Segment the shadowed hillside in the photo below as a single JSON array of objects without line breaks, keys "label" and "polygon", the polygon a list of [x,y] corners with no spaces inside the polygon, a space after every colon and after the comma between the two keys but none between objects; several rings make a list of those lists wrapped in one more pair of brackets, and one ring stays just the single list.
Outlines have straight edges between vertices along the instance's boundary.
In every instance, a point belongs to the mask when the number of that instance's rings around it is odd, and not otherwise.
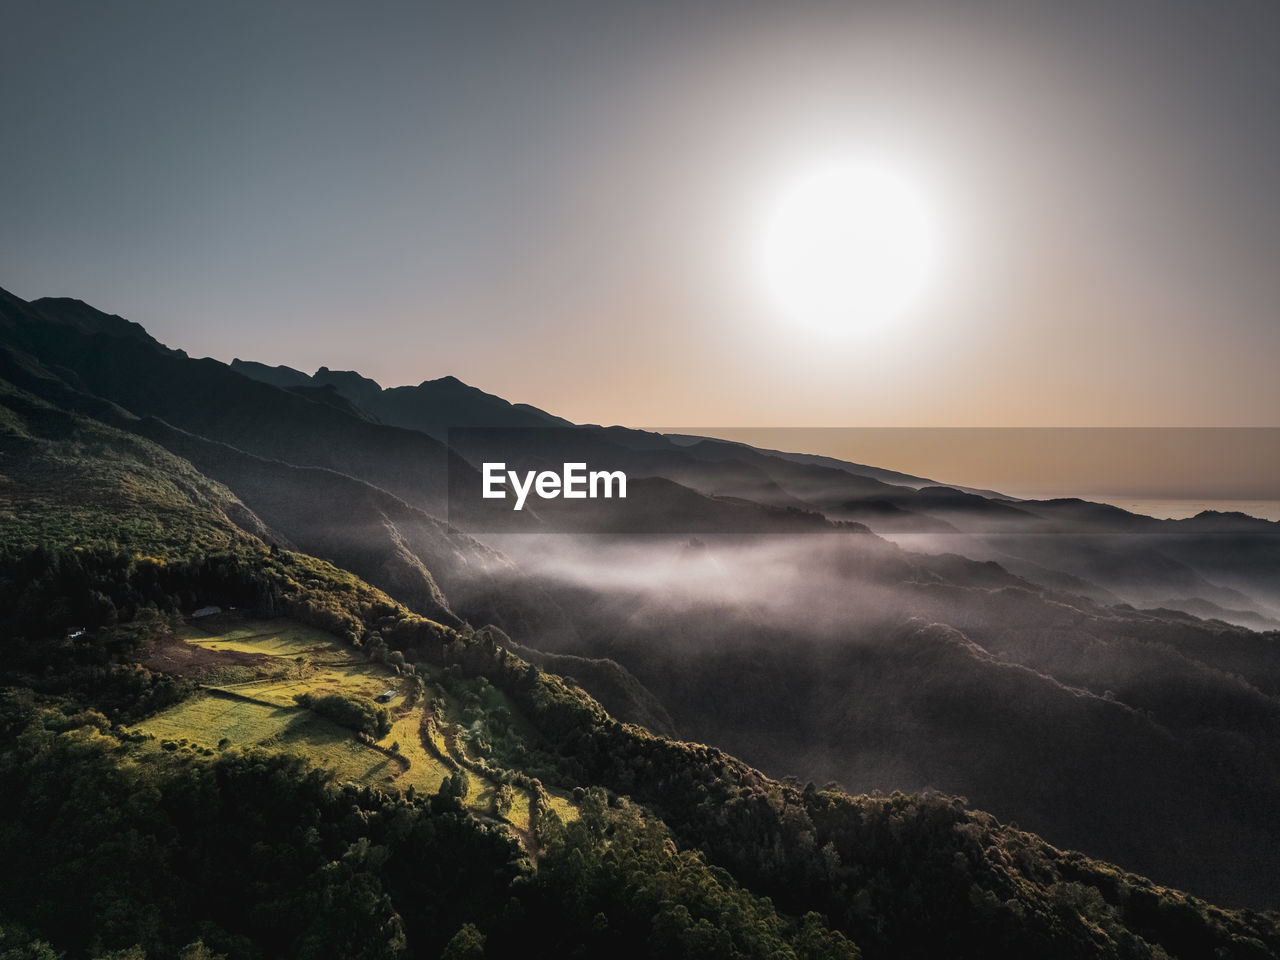
[{"label": "shadowed hillside", "polygon": [[[798,867],[810,842],[784,831],[778,871],[739,852],[677,770],[660,790],[646,778],[648,738],[619,744],[604,714],[556,711],[593,696],[617,717],[729,750],[759,767],[741,778],[794,777],[808,817],[818,804],[798,783],[835,781],[856,792],[942,790],[1066,845],[1236,906],[1276,903],[1280,838],[1271,813],[1280,803],[1280,663],[1276,635],[1177,611],[1178,606],[1268,627],[1277,551],[1276,525],[1227,514],[1164,522],[1081,501],[1017,501],[818,459],[616,428],[574,427],[445,378],[395,393],[353,373],[302,374],[238,363],[249,375],[160,346],[135,325],[73,301],[0,301],[0,378],[5,378],[5,523],[10,549],[90,549],[100,572],[40,580],[47,555],[22,555],[6,589],[22,592],[20,634],[135,617],[151,604],[163,614],[210,601],[303,618],[375,653],[483,677],[527,708],[538,736],[515,743],[513,721],[487,721],[483,690],[464,690],[469,736],[504,753],[506,768],[569,790],[596,785],[630,796],[673,829],[678,841],[711,851],[742,882],[799,916],[816,908],[866,948],[890,952],[911,938],[906,926],[877,927],[858,911],[867,878],[847,862],[846,894]],[[478,487],[477,462],[492,454],[528,467],[575,458],[625,466],[635,494],[620,502],[540,502],[511,527],[469,531],[449,486]],[[529,702],[519,679],[541,668],[574,677],[549,701]],[[1128,924],[1111,890],[1096,923]],[[897,879],[882,890],[884,917],[903,908]],[[134,554],[176,559],[145,568],[146,589],[128,586],[143,570]],[[428,435],[456,416],[452,450]],[[338,568],[311,581],[314,562],[276,557],[320,557]],[[377,588],[351,612],[328,596],[363,596]],[[207,558],[230,551],[234,576]],[[426,640],[411,625],[415,615],[434,623]],[[31,684],[39,656],[14,681]],[[406,406],[371,409],[394,393]],[[957,900],[956,922],[977,922]],[[395,424],[415,411],[420,429]]]},{"label": "shadowed hillside", "polygon": [[[21,466],[0,491],[4,546],[0,551],[0,814],[0,935],[6,951],[45,957],[131,949],[159,956],[201,950],[239,956],[435,956],[481,938],[495,955],[746,956],[866,957],[1031,955],[1049,957],[1275,957],[1280,938],[1274,917],[1219,909],[1042,841],[944,796],[860,797],[773,780],[713,747],[676,742],[618,722],[580,688],[530,664],[495,630],[454,629],[421,617],[347,573],[299,553],[274,548],[230,521],[234,497],[187,462],[138,437],[54,407],[6,384],[0,392],[0,454]],[[192,630],[181,615],[212,600],[272,621],[268,634],[255,618]],[[604,676],[637,705],[646,695],[614,665],[552,657]],[[386,682],[414,703],[381,712],[349,695]],[[422,747],[381,743],[412,710],[421,710]],[[85,495],[76,483],[49,485],[45,464],[62,464],[103,480]],[[272,698],[313,685],[340,692],[274,707]],[[398,775],[441,784],[429,798],[393,785]],[[333,778],[354,776],[390,778],[388,786]],[[280,728],[271,712],[292,709],[295,721]],[[372,757],[370,772],[347,756],[354,749]],[[206,740],[213,709],[221,741]],[[342,723],[360,727],[344,747]],[[262,727],[280,731],[254,743]]]}]

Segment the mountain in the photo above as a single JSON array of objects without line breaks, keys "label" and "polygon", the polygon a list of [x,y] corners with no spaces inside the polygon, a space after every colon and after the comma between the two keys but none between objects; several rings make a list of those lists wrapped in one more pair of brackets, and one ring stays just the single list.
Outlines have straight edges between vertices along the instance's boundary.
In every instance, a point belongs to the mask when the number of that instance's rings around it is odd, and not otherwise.
[{"label": "mountain", "polygon": [[[926,486],[938,486],[938,481],[900,472],[857,463],[853,463],[829,456],[784,451],[718,439],[715,443],[723,444],[801,464],[831,467],[854,475],[881,481],[888,484],[916,489]],[[994,499],[1015,499],[991,490],[966,487],[958,487],[963,491]],[[700,436],[671,434],[673,440],[695,444],[706,443],[706,438]]]},{"label": "mountain", "polygon": [[120,335],[119,319],[100,314],[77,301],[40,300],[28,305],[8,295],[0,300],[0,324],[7,347],[33,357],[76,389],[117,404],[138,417],[155,416],[178,428],[233,446],[250,453],[303,466],[321,467],[365,479],[424,509],[442,512],[449,457],[443,444],[416,431],[373,423],[296,394],[241,376],[217,361],[192,359],[136,332]]},{"label": "mountain", "polygon": [[[758,450],[744,445],[698,438],[666,436],[621,428],[579,428],[571,445],[557,439],[555,449],[540,430],[563,422],[540,411],[529,411],[448,378],[386,392],[366,377],[323,370],[316,377],[353,403],[387,423],[396,422],[391,396],[414,397],[425,412],[414,422],[443,436],[442,422],[454,418],[455,427],[481,426],[497,433],[459,432],[454,448],[472,465],[493,455],[539,466],[553,453],[564,459],[613,462],[632,475],[659,475],[711,497],[725,497],[863,524],[908,546],[962,553],[975,559],[996,561],[1041,583],[1106,602],[1116,600],[1143,607],[1164,607],[1193,613],[1216,608],[1237,625],[1258,626],[1280,618],[1280,554],[1276,547],[1280,525],[1209,517],[1196,521],[1156,521],[1107,506],[1076,500],[1020,502],[884,471],[873,477],[864,467],[827,458]],[[445,494],[437,488],[433,499],[411,496],[382,477],[357,474],[429,511],[441,512]],[[686,511],[665,519],[659,529],[704,534],[725,520],[689,526]],[[636,516],[630,529],[658,522],[652,511]]]},{"label": "mountain", "polygon": [[245,361],[235,357],[230,364],[231,369],[253,379],[275,386],[285,388],[301,387],[308,388],[316,386],[306,374],[284,365],[271,366],[253,361]]},{"label": "mountain", "polygon": [[[0,448],[7,478],[0,492],[0,762],[5,774],[0,796],[0,942],[11,955],[371,957],[522,955],[899,957],[932,956],[1280,956],[1276,917],[1221,909],[1043,841],[941,795],[863,797],[771,779],[714,747],[676,742],[615,720],[578,686],[536,668],[501,632],[424,620],[362,580],[306,554],[271,546],[231,491],[156,443],[0,382]],[[639,703],[646,695],[614,665],[543,657],[601,674]],[[390,709],[365,708],[350,692],[391,685]],[[192,620],[190,612],[214,603],[225,612]],[[681,555],[697,570],[708,559],[695,548]]]},{"label": "mountain", "polygon": [[1280,799],[1276,744],[1280,727],[1280,636],[1155,612],[1110,608],[1044,588],[965,557],[910,554],[873,537],[809,536],[729,543],[705,537],[696,566],[661,545],[604,552],[597,543],[557,544],[550,557],[524,557],[517,542],[502,544],[566,609],[576,611],[576,639],[531,637],[533,647],[618,661],[660,700],[683,735],[720,745],[775,775],[837,781],[856,791],[933,788],[958,795],[1063,842],[1229,902],[1263,904],[1273,901],[1277,839],[1269,812]]},{"label": "mountain", "polygon": [[310,377],[288,367],[273,367],[237,359],[230,364],[233,370],[263,382],[286,387],[308,386],[331,387],[339,394],[383,423],[414,429],[444,441],[449,429],[460,427],[502,427],[506,428],[568,426],[569,422],[526,404],[515,404],[466,384],[450,375],[416,385],[384,389],[374,381],[351,371],[334,371],[322,366]]},{"label": "mountain", "polygon": [[[1276,595],[1277,525],[1229,515],[1163,522],[1083,501],[1022,501],[717,441],[567,423],[444,378],[394,394],[356,373],[224,365],[163,347],[135,325],[73,301],[24,301],[0,295],[1,417],[4,637],[43,639],[9,645],[6,684],[66,703],[67,717],[21,708],[7,730],[76,729],[73,711],[99,710],[122,757],[138,724],[255,694],[232,683],[310,686],[354,668],[350,657],[276,662],[252,645],[211,652],[137,620],[211,604],[322,629],[398,678],[427,677],[433,691],[396,719],[400,732],[367,748],[403,781],[427,761],[478,779],[472,815],[509,831],[532,866],[531,828],[485,806],[506,783],[524,811],[540,780],[564,817],[582,816],[591,789],[606,790],[594,834],[570,845],[589,863],[609,830],[630,831],[638,863],[652,852],[634,831],[668,830],[678,849],[699,849],[743,891],[770,897],[792,950],[811,910],[828,918],[810,930],[831,956],[846,935],[871,956],[990,955],[996,941],[1035,955],[1213,955],[1214,949],[1275,951],[1269,919],[1248,912],[1209,914],[1202,904],[1088,859],[1097,856],[1236,907],[1275,903],[1280,844],[1272,812],[1280,801],[1278,637],[1227,622],[1266,627]],[[573,459],[626,469],[635,493],[623,502],[542,502],[491,527],[460,493],[479,490],[478,462],[496,455],[529,470]],[[417,886],[382,862],[364,869],[398,908],[378,922],[437,953],[463,924],[426,933],[406,899]],[[262,744],[294,743],[333,769],[354,770],[312,708],[261,699],[256,709],[306,710]],[[628,942],[590,914],[563,920],[578,945]],[[561,889],[536,886],[556,917],[583,870],[567,851]],[[1066,854],[933,791],[957,795],[1082,854]],[[402,816],[372,795],[358,800],[372,822]],[[484,914],[494,945],[522,926]],[[1187,947],[1165,922],[1180,911],[1194,935]],[[62,639],[77,624],[93,632],[84,650]],[[171,737],[181,763],[207,756]],[[601,884],[623,881],[606,863],[590,875]],[[928,924],[909,903],[940,904]],[[29,778],[39,756],[12,754]],[[727,914],[694,913],[722,932]],[[693,910],[690,890],[662,902]],[[799,786],[836,780],[855,793]],[[946,874],[958,852],[971,867]]]}]

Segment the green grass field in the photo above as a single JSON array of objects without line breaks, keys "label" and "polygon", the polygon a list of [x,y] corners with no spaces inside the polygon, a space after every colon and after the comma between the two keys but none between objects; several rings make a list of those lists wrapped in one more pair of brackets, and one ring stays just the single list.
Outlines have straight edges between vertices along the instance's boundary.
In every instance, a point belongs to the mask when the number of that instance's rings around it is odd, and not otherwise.
[{"label": "green grass field", "polygon": [[418,792],[433,793],[437,792],[445,778],[451,771],[438,757],[424,749],[419,734],[422,713],[420,709],[414,709],[394,721],[392,730],[385,742],[398,743],[400,754],[410,761],[411,765],[406,775],[413,784]]},{"label": "green grass field", "polygon": [[267,621],[249,620],[226,616],[221,616],[186,625],[179,634],[185,641],[207,648],[266,654],[284,657],[307,656],[317,660],[329,659],[352,660],[352,651],[342,646],[333,638],[319,630],[280,619]]},{"label": "green grass field", "polygon": [[[135,729],[154,738],[156,748],[206,751],[229,747],[256,747],[289,752],[334,772],[339,780],[433,794],[458,766],[466,766],[454,728],[447,717],[437,718],[453,731],[447,738],[438,723],[426,724],[429,747],[422,742],[425,703],[445,695],[439,686],[428,681],[422,702],[407,710],[403,704],[415,681],[387,666],[362,660],[357,652],[320,631],[281,619],[262,621],[229,614],[186,625],[177,635],[181,641],[201,648],[211,656],[201,672],[204,690],[187,700],[142,722]],[[374,746],[359,741],[353,732],[298,705],[296,696],[338,694],[355,699],[372,700],[387,689],[396,694],[387,707],[393,720],[390,733]],[[478,816],[493,817],[496,784],[468,769],[469,789],[463,805]],[[530,795],[517,788],[507,819],[524,841],[530,825]],[[491,688],[483,693],[486,708],[503,710],[520,729],[530,729],[501,692]],[[563,820],[573,819],[577,812],[565,798],[553,796],[551,803]],[[230,662],[236,654],[258,654],[263,658],[248,665]],[[228,655],[226,664],[216,660],[219,653]]]},{"label": "green grass field", "polygon": [[[563,822],[567,823],[572,820],[577,819],[578,814],[577,810],[568,798],[557,793],[550,793],[550,806],[557,814]],[[526,824],[527,822],[527,809],[526,811]]]},{"label": "green grass field", "polygon": [[249,701],[225,698],[211,692],[193,698],[144,722],[138,728],[161,741],[187,741],[200,747],[217,747],[224,739],[234,746],[285,750],[305,757],[317,765],[333,770],[341,781],[390,784],[400,769],[390,758],[355,741],[350,731],[328,720],[296,707],[269,706]]}]

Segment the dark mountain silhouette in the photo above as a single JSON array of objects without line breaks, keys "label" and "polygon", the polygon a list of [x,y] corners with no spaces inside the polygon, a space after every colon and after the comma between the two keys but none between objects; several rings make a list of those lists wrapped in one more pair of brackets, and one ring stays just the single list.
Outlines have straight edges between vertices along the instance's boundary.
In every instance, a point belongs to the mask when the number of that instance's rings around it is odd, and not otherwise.
[{"label": "dark mountain silhouette", "polygon": [[327,405],[349,415],[371,422],[377,422],[375,418],[343,396],[335,387],[329,385],[324,387],[306,386],[291,386],[284,388],[309,400]]},{"label": "dark mountain silhouette", "polygon": [[418,385],[384,389],[375,381],[351,371],[335,371],[323,366],[311,377],[287,367],[272,367],[236,359],[231,363],[232,369],[258,380],[278,386],[313,386],[332,387],[341,395],[382,422],[421,431],[443,441],[449,429],[457,427],[531,427],[568,426],[569,422],[528,405],[515,404],[466,384],[452,376],[422,382]]},{"label": "dark mountain silhouette", "polygon": [[284,365],[271,366],[254,361],[245,361],[235,357],[229,365],[232,370],[259,381],[283,388],[316,386],[308,375]]},{"label": "dark mountain silhouette", "polygon": [[311,385],[323,387],[331,387],[356,405],[376,413],[372,408],[383,391],[378,383],[353,371],[334,371],[322,366],[310,380]]},{"label": "dark mountain silhouette", "polygon": [[316,466],[364,479],[419,507],[442,515],[449,462],[445,446],[420,432],[374,423],[321,402],[244,377],[214,359],[194,360],[130,329],[122,336],[119,318],[100,314],[76,301],[43,300],[29,306],[9,296],[0,303],[0,322],[5,325],[9,344],[37,358],[78,389],[114,403],[138,416],[154,416],[182,429],[264,457],[304,466]]}]

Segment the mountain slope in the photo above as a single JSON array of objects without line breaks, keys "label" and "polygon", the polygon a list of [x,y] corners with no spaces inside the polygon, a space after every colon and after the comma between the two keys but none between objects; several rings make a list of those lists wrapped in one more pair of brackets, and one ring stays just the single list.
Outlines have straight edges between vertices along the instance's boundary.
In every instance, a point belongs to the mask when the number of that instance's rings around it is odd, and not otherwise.
[{"label": "mountain slope", "polygon": [[112,543],[123,549],[149,550],[158,545],[177,550],[224,549],[247,540],[241,529],[253,536],[269,535],[268,527],[225,487],[211,480],[158,445],[56,407],[0,379],[0,513],[7,548],[32,547],[54,537],[73,544]]},{"label": "mountain slope", "polygon": [[518,544],[505,546],[576,621],[575,640],[529,639],[555,652],[617,660],[659,699],[683,734],[724,747],[775,776],[834,779],[857,791],[931,787],[958,794],[1053,839],[1229,902],[1267,904],[1280,895],[1273,866],[1280,858],[1280,839],[1269,811],[1280,804],[1280,637],[1184,618],[1096,606],[1082,598],[1043,590],[990,564],[904,552],[873,537],[773,536],[748,541],[707,538],[694,564],[667,543],[605,551],[597,544],[561,545],[545,557],[523,555]]},{"label": "mountain slope", "polygon": [[[570,788],[605,785],[658,811],[682,843],[704,848],[798,917],[811,908],[843,917],[841,929],[888,955],[913,940],[895,875],[873,923],[847,897],[881,896],[846,858],[867,855],[866,839],[832,841],[846,872],[808,875],[817,847],[783,822],[794,805],[812,820],[826,803],[855,816],[845,801],[793,797],[759,772],[732,765],[707,775],[708,747],[667,755],[666,742],[618,732],[585,694],[596,693],[625,716],[733,750],[769,774],[840,780],[855,790],[936,787],[968,797],[1049,837],[1231,903],[1275,903],[1278,679],[1277,638],[1175,614],[1107,607],[1110,585],[1202,591],[1242,611],[1265,590],[1276,543],[1268,528],[1231,518],[1173,525],[1077,502],[1008,502],[950,488],[888,484],[829,464],[800,462],[711,442],[687,450],[661,436],[616,428],[557,429],[554,447],[528,443],[511,458],[621,457],[637,480],[632,510],[532,515],[532,529],[580,528],[584,537],[462,536],[431,514],[443,507],[444,472],[418,469],[454,456],[421,432],[369,422],[344,390],[387,393],[357,374],[330,373],[332,384],[278,388],[162,347],[125,322],[67,303],[8,300],[0,304],[0,372],[74,422],[88,417],[116,429],[42,460],[25,447],[29,413],[17,400],[8,408],[16,458],[36,464],[72,461],[75,484],[58,486],[49,466],[8,508],[13,531],[54,531],[78,485],[117,490],[97,511],[92,539],[146,553],[149,536],[179,555],[186,540],[232,551],[237,580],[192,557],[147,572],[161,610],[217,595],[329,624],[339,635],[422,662],[482,674],[536,720],[543,745],[511,768]],[[869,515],[926,525],[928,552],[904,550],[858,527],[833,527],[828,518],[853,503]],[[164,515],[168,493],[129,501],[130,474],[153,491],[148,457],[160,455],[187,487],[226,491]],[[317,576],[324,602],[314,609],[300,599],[311,589],[289,571],[325,569],[287,548],[311,550],[393,593],[393,600],[334,570]],[[701,803],[709,796],[738,797],[715,780],[722,775],[765,785],[741,800],[778,827],[756,833],[749,813]],[[540,675],[513,646],[521,643],[531,659],[571,672],[583,687],[521,685]],[[600,537],[623,517],[644,531],[673,520],[674,537]],[[135,609],[143,596],[100,578],[90,592]],[[139,449],[114,466],[94,460],[129,435]],[[397,600],[440,622],[423,638]],[[981,559],[1019,554],[1026,579]],[[952,915],[976,924],[957,889],[947,887]],[[945,804],[919,803],[921,822],[952,817]],[[327,599],[346,590],[366,597],[354,612]],[[494,622],[515,639],[490,631],[477,640],[468,626]],[[684,758],[656,777],[652,754]],[[868,818],[893,817],[894,803],[868,804]],[[94,554],[108,571],[140,562]],[[126,518],[126,541],[113,540],[114,517]],[[472,690],[477,721],[487,714],[483,695]],[[287,564],[266,551],[272,540],[286,548]],[[24,607],[33,620],[51,591]],[[1098,907],[1093,921],[1127,924]],[[484,453],[484,438],[472,438],[467,456]]]},{"label": "mountain slope", "polygon": [[252,453],[302,466],[316,466],[363,478],[421,508],[443,513],[449,457],[442,444],[418,432],[376,424],[290,392],[239,375],[217,361],[191,359],[144,336],[119,336],[116,321],[81,304],[73,309],[56,300],[25,304],[8,295],[0,300],[0,326],[9,345],[29,353],[76,388],[115,403],[138,416],[154,416],[180,428]]},{"label": "mountain slope", "polygon": [[[429,956],[481,936],[495,953],[644,956],[695,955],[845,957],[867,957],[1032,955],[1045,957],[1276,956],[1280,938],[1274,918],[1216,908],[1043,842],[945,797],[859,797],[778,783],[711,747],[679,743],[618,723],[580,690],[532,667],[492,632],[460,633],[414,616],[381,593],[303,555],[269,551],[217,513],[227,495],[148,442],[54,409],[8,389],[3,395],[7,431],[21,440],[39,435],[53,457],[82,464],[83,475],[106,475],[118,451],[145,450],[129,466],[141,489],[153,489],[176,471],[191,475],[189,500],[165,497],[190,530],[224,531],[199,554],[158,526],[139,529],[134,545],[158,561],[104,567],[114,545],[75,552],[79,530],[58,525],[62,510],[75,504],[67,490],[54,490],[33,522],[41,551],[3,556],[4,659],[0,659],[1,898],[6,949],[46,941],[75,955],[136,945],[163,956],[197,941],[228,956]],[[278,605],[347,639],[354,656],[390,650],[443,684],[480,735],[472,743],[474,769],[546,793],[524,769],[574,797],[565,818],[540,800],[536,869],[508,832],[465,812],[466,779],[451,779],[430,799],[332,782],[330,777],[279,751],[140,740],[121,721],[144,719],[195,692],[180,674],[125,686],[151,644],[175,642],[157,614],[111,628],[81,602],[109,589],[120,617],[142,616],[152,586],[159,607],[233,595],[242,603]],[[130,515],[131,486],[102,504],[104,517]],[[71,644],[57,640],[74,615],[90,632]],[[65,609],[27,601],[63,590]],[[13,613],[22,610],[27,643],[15,642]],[[44,420],[81,426],[64,432],[39,427]],[[0,519],[7,535],[16,516]]]}]

